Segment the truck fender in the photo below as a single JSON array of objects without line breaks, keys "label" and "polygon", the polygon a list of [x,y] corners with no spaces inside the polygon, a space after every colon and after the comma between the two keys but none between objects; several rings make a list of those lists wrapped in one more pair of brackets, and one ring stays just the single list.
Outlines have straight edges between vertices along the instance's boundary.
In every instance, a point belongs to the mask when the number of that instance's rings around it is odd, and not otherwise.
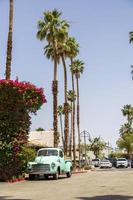
[{"label": "truck fender", "polygon": [[65,161],[66,167],[66,171],[71,171],[72,169],[72,165],[71,161]]}]

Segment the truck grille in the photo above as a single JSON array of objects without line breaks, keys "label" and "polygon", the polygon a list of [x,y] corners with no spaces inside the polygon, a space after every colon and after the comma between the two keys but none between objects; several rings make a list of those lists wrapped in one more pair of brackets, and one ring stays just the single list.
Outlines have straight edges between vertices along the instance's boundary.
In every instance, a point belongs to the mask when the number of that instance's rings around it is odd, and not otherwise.
[{"label": "truck grille", "polygon": [[42,172],[41,171],[43,172],[50,171],[50,165],[48,164],[36,164],[32,165],[32,170],[33,172],[38,171]]}]

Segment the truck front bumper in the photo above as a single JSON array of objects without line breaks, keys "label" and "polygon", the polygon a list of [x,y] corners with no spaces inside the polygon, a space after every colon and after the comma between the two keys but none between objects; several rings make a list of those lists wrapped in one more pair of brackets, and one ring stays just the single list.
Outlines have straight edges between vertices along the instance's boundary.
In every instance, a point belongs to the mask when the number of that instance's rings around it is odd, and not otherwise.
[{"label": "truck front bumper", "polygon": [[28,174],[41,175],[46,175],[44,174],[51,175],[58,173],[55,171],[38,171],[40,170],[36,171],[34,171],[30,170],[32,171],[28,170]]}]

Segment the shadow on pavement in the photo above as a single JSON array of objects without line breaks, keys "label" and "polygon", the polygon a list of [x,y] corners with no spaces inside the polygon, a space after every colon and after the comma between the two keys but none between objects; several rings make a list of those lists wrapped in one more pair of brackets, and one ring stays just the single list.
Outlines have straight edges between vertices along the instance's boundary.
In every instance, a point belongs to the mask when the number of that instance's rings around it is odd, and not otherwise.
[{"label": "shadow on pavement", "polygon": [[29,199],[18,199],[17,197],[17,199],[10,196],[0,196],[0,200],[31,200]]},{"label": "shadow on pavement", "polygon": [[85,200],[133,200],[133,196],[129,196],[119,195],[104,195],[102,196],[88,197],[79,197],[76,199]]}]

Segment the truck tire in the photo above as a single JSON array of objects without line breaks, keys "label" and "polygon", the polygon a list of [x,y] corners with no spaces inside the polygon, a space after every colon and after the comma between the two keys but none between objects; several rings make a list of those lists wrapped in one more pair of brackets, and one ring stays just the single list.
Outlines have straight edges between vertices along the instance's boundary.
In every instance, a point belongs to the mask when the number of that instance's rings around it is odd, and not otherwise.
[{"label": "truck tire", "polygon": [[70,178],[72,174],[71,170],[70,172],[67,172],[66,174],[67,178]]},{"label": "truck tire", "polygon": [[59,176],[59,175],[58,171],[56,174],[53,174],[53,178],[54,180],[58,180]]},{"label": "truck tire", "polygon": [[45,173],[44,177],[47,181],[48,180],[49,176],[46,174]]},{"label": "truck tire", "polygon": [[29,174],[29,180],[34,180],[35,178],[35,174]]}]

